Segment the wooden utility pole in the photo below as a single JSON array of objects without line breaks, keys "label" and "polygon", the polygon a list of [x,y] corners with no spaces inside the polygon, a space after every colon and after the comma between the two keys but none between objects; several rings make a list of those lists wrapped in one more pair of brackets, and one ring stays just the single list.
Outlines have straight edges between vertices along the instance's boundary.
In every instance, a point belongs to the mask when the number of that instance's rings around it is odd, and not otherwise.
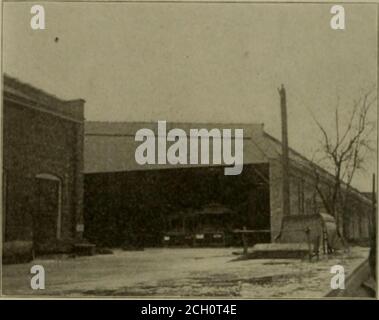
[{"label": "wooden utility pole", "polygon": [[279,90],[280,99],[281,115],[282,137],[282,156],[281,160],[282,164],[282,192],[283,216],[287,216],[290,215],[290,194],[289,171],[289,162],[288,139],[288,132],[287,115],[286,92],[283,84]]}]

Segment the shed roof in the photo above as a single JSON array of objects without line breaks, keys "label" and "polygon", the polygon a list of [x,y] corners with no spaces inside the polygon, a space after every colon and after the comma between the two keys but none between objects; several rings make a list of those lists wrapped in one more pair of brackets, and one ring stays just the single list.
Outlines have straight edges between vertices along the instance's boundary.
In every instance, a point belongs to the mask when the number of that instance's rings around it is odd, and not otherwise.
[{"label": "shed roof", "polygon": [[[140,129],[145,128],[152,130],[157,137],[157,122],[97,122],[87,121],[85,124],[85,173],[126,171],[173,168],[181,167],[184,165],[155,165],[151,164],[142,166],[136,163],[134,156],[136,148],[140,143],[135,141],[136,132]],[[280,141],[265,132],[263,124],[239,123],[195,123],[171,122],[167,124],[167,132],[172,129],[177,128],[183,129],[189,137],[190,129],[199,129],[203,128],[209,130],[213,128],[224,129],[232,129],[232,135],[235,129],[244,129],[244,164],[266,163],[271,159],[277,159],[281,156],[282,150],[282,146]],[[314,165],[311,161],[290,147],[289,152],[290,161],[308,168]],[[210,154],[212,154],[212,143],[210,143]],[[197,166],[188,163],[186,166]],[[318,168],[325,173],[327,173],[324,169]]]},{"label": "shed roof", "polygon": [[[135,151],[140,142],[136,142],[134,138],[136,133],[139,129],[146,128],[151,129],[157,136],[157,122],[98,122],[86,121],[85,126],[84,157],[84,169],[85,173],[98,173],[166,169],[184,167],[209,166],[207,165],[195,165],[191,164],[183,165],[159,164],[139,165],[135,159]],[[244,164],[267,163],[271,160],[275,160],[279,159],[282,153],[282,146],[280,141],[272,136],[265,132],[263,124],[241,123],[195,123],[171,122],[167,124],[167,132],[174,128],[181,128],[189,135],[190,129],[199,129],[203,128],[209,130],[213,128],[224,129],[244,129]],[[289,156],[292,164],[302,169],[309,170],[316,170],[327,179],[333,179],[333,175],[326,170],[317,165],[295,150],[289,147]],[[364,197],[358,190],[352,188],[353,192],[366,202],[370,202],[368,198]],[[212,154],[212,143],[210,143],[210,154]]]},{"label": "shed roof", "polygon": [[[157,122],[85,122],[84,162],[85,173],[108,172],[130,171],[141,170],[164,169],[183,167],[209,166],[191,164],[183,165],[159,164],[139,165],[135,159],[135,154],[136,148],[142,143],[135,140],[136,132],[140,129],[144,128],[152,130],[157,137]],[[244,164],[267,162],[266,157],[263,151],[257,148],[252,148],[252,140],[257,141],[262,139],[258,136],[263,136],[263,125],[259,124],[244,124],[196,123],[167,123],[167,132],[174,128],[179,128],[184,130],[187,136],[190,136],[190,129],[232,129],[232,136],[235,129],[244,129]],[[210,156],[213,152],[212,144],[210,141]],[[168,142],[167,148],[170,146]]]}]

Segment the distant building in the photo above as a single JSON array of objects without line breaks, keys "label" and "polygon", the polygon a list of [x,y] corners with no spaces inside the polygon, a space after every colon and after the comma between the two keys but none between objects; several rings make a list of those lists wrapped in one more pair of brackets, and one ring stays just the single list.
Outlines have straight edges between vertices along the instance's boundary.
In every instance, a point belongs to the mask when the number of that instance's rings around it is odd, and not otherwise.
[{"label": "distant building", "polygon": [[83,226],[82,210],[83,194],[83,169],[84,99],[65,101],[32,86],[21,82],[14,78],[5,75],[3,79],[3,195],[3,239],[5,243],[15,241],[25,241],[32,242],[36,253],[68,250],[73,242],[81,237]]},{"label": "distant building", "polygon": [[[171,128],[182,128],[188,135],[189,129],[200,128],[217,128],[244,128],[244,168],[241,174],[236,176],[225,176],[223,166],[205,165],[138,165],[134,157],[136,148],[140,143],[135,141],[135,133],[142,128],[149,128],[156,133],[156,123],[120,122],[86,122],[85,127],[84,166],[85,170],[85,193],[84,200],[85,222],[85,236],[94,243],[110,246],[127,245],[141,238],[146,245],[161,245],[165,234],[172,231],[172,222],[183,214],[191,216],[215,203],[224,210],[230,210],[235,213],[230,220],[230,228],[241,229],[245,227],[249,230],[256,231],[253,242],[274,242],[282,231],[282,220],[281,143],[265,132],[262,124],[225,124],[171,123],[167,125],[167,131]],[[285,237],[285,241],[295,242],[305,238],[305,228],[301,229],[302,216],[326,212],[315,186],[315,169],[319,174],[321,187],[326,188],[333,183],[333,176],[290,148],[290,194],[291,216],[299,216],[299,221],[293,224],[301,227]],[[369,235],[371,201],[353,188],[349,188],[349,210],[344,214],[343,233],[350,240],[368,239]]]}]

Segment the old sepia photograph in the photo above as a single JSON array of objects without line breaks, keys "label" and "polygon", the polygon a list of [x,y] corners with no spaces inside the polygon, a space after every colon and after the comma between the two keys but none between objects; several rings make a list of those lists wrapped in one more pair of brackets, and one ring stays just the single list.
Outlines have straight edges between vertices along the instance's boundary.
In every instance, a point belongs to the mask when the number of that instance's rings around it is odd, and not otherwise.
[{"label": "old sepia photograph", "polygon": [[[2,7],[1,53],[2,63],[1,136],[2,146],[1,205],[1,297],[17,298],[224,299],[377,299],[377,226],[378,4],[249,2],[245,1],[150,1],[146,2],[100,1],[3,1]],[[149,305],[140,314],[173,316],[177,310],[155,309]]]}]

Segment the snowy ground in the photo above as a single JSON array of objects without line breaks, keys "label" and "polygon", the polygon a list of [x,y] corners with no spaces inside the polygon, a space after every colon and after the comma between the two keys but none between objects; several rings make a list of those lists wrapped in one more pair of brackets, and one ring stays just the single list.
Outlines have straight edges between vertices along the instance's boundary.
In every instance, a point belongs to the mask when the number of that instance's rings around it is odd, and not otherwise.
[{"label": "snowy ground", "polygon": [[[245,260],[235,261],[236,256],[232,253],[241,249],[223,248],[180,249],[176,248],[147,249],[143,251],[129,251],[114,250],[114,254],[75,258],[61,257],[52,257],[36,260],[29,264],[7,265],[3,266],[2,275],[3,295],[26,295],[83,296],[120,296],[143,297],[152,296],[156,297],[265,298],[313,298],[322,297],[330,290],[331,266],[339,264],[345,267],[346,276],[368,257],[368,248],[353,247],[349,253],[342,253],[310,263],[306,260],[291,259],[259,260]],[[30,288],[30,267],[36,264],[44,265],[46,275],[46,289],[35,291]]]}]

